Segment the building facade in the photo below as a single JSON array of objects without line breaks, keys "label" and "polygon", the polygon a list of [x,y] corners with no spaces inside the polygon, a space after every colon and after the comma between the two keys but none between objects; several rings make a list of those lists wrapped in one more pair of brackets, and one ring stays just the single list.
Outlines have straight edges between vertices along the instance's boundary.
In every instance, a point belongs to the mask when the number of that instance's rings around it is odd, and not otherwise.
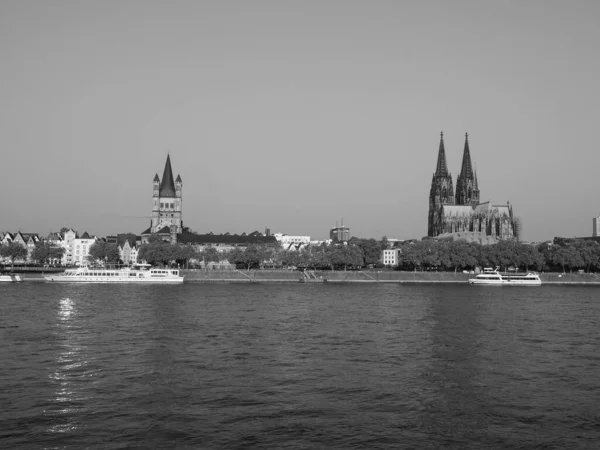
[{"label": "building facade", "polygon": [[600,236],[600,216],[593,218],[593,232],[592,236],[595,237],[596,237]]},{"label": "building facade", "polygon": [[456,182],[456,193],[454,193],[452,178],[447,166],[444,141],[442,132],[440,139],[436,169],[432,178],[429,200],[428,229],[428,236],[433,237],[446,234],[469,232],[482,236],[489,236],[499,240],[512,239],[516,237],[515,230],[515,219],[512,208],[508,202],[504,205],[493,205],[489,202],[480,203],[480,194],[476,172],[473,170],[467,133],[465,137],[465,142],[461,170]]},{"label": "building facade", "polygon": [[129,265],[138,263],[137,259],[138,249],[134,242],[133,246],[129,240],[125,240],[123,244],[118,246],[119,256],[124,265]]},{"label": "building facade", "polygon": [[384,249],[382,252],[382,262],[385,266],[389,266],[396,267],[400,264],[401,250],[397,248],[395,249]]},{"label": "building facade", "polygon": [[72,264],[79,265],[83,262],[88,262],[89,250],[92,244],[96,241],[95,237],[90,235],[85,231],[80,237],[76,237],[73,241],[73,245],[74,249],[72,257]]}]

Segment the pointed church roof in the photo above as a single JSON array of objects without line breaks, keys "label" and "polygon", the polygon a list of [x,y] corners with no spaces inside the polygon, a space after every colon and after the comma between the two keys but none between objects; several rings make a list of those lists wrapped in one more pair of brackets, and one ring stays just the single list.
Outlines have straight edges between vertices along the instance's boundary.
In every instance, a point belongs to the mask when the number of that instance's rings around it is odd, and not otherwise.
[{"label": "pointed church roof", "polygon": [[168,155],[167,158],[160,187],[159,194],[160,197],[175,197],[175,189],[170,159],[170,155]]},{"label": "pointed church roof", "polygon": [[440,134],[440,143],[437,163],[435,175],[438,176],[448,176],[448,171],[446,159],[444,143],[443,138],[443,131]]},{"label": "pointed church roof", "polygon": [[155,173],[155,176],[153,180],[155,182],[160,182],[160,180],[157,173],[156,175]]},{"label": "pointed church roof", "polygon": [[178,175],[176,179],[176,182],[181,183],[182,181],[182,180],[179,174]]},{"label": "pointed church roof", "polygon": [[465,133],[465,144],[464,149],[461,169],[460,176],[464,178],[473,178],[474,174],[471,161],[469,145],[468,140],[468,133]]}]

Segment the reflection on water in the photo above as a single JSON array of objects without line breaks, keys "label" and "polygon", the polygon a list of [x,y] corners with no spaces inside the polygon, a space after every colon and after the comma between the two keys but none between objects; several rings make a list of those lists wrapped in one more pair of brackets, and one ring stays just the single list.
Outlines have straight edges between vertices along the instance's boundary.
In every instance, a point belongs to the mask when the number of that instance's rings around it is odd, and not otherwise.
[{"label": "reflection on water", "polygon": [[75,431],[78,427],[77,415],[86,410],[85,402],[91,400],[82,393],[82,379],[87,375],[86,366],[88,362],[85,355],[85,347],[82,342],[85,337],[85,331],[76,321],[77,314],[76,303],[72,298],[64,297],[59,300],[57,311],[56,334],[59,351],[55,358],[54,371],[49,375],[55,386],[55,393],[44,412],[47,416],[52,418],[47,431],[51,433],[63,433]]}]

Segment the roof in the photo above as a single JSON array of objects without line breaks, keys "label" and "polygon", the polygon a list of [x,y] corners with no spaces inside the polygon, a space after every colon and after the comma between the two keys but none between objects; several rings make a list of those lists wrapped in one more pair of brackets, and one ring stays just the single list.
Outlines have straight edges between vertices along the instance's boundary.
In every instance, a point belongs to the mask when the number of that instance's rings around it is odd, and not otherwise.
[{"label": "roof", "polygon": [[39,237],[37,233],[27,233],[19,232],[23,238],[30,239],[28,238],[33,237],[34,239],[38,238],[39,240]]},{"label": "roof", "polygon": [[118,246],[122,247],[126,243],[124,242],[129,242],[130,247],[135,247],[136,243],[136,238],[135,234],[131,233],[121,233],[123,234],[118,234],[115,238],[115,240]]},{"label": "roof", "polygon": [[179,183],[183,182],[182,181],[182,180],[179,174],[178,175],[176,179],[176,182]]},{"label": "roof", "polygon": [[163,174],[162,180],[160,184],[159,195],[161,197],[175,197],[175,188],[172,171],[170,159],[170,155],[168,155],[167,158]]},{"label": "roof", "polygon": [[465,216],[473,214],[474,211],[472,206],[468,205],[442,205],[444,216]]},{"label": "roof", "polygon": [[92,239],[92,238],[87,232],[86,230],[80,237],[79,239]]},{"label": "roof", "polygon": [[255,232],[248,235],[227,234],[223,235],[207,234],[194,234],[188,233],[178,234],[177,241],[181,243],[204,244],[231,244],[276,243],[277,241],[274,236],[264,236],[257,232]]},{"label": "roof", "polygon": [[155,176],[153,180],[155,182],[160,182],[160,180],[157,173],[156,175],[155,173]]}]

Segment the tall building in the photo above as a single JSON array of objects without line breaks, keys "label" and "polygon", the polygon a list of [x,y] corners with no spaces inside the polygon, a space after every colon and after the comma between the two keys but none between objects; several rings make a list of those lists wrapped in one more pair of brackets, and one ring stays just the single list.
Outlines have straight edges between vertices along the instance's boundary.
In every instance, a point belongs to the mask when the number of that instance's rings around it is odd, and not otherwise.
[{"label": "tall building", "polygon": [[337,226],[337,222],[335,228],[330,229],[330,238],[333,243],[347,243],[350,238],[350,229],[344,226],[342,218],[341,226]]},{"label": "tall building", "polygon": [[593,218],[593,232],[592,236],[596,237],[600,236],[600,216]]},{"label": "tall building", "polygon": [[508,202],[504,205],[493,205],[489,202],[480,203],[480,193],[476,174],[473,169],[468,138],[466,133],[461,170],[457,180],[455,196],[453,188],[452,179],[447,166],[443,134],[441,134],[436,170],[433,176],[430,190],[428,222],[428,236],[435,237],[440,235],[464,232],[472,232],[485,237],[489,236],[495,239],[511,239],[515,237],[515,221],[512,208]]},{"label": "tall building", "polygon": [[156,174],[153,181],[153,205],[150,232],[151,234],[162,232],[167,227],[170,233],[181,234],[183,229],[182,210],[182,178],[178,175],[174,181],[171,165],[170,156],[168,154],[163,173],[162,180]]}]

